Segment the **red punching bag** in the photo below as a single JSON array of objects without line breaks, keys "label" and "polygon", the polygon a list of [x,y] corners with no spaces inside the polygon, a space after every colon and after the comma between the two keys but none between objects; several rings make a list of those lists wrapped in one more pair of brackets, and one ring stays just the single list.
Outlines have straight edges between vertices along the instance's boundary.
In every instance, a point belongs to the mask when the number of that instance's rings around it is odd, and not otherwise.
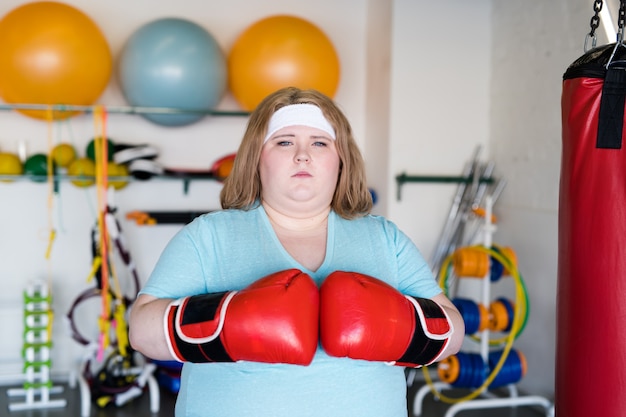
[{"label": "red punching bag", "polygon": [[568,67],[563,78],[562,103],[562,151],[559,205],[558,242],[557,328],[555,407],[557,417],[623,417],[626,412],[626,134],[624,116],[626,92],[626,45],[619,43],[591,49]]}]

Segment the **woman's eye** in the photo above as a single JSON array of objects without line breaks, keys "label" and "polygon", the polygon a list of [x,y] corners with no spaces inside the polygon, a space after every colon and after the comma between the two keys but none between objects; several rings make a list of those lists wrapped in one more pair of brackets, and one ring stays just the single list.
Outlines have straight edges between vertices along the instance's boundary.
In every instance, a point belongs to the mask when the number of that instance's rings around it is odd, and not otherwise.
[{"label": "woman's eye", "polygon": [[281,140],[283,141],[278,141],[277,144],[279,146],[287,146],[291,144],[291,142],[286,140]]},{"label": "woman's eye", "polygon": [[327,143],[323,141],[316,141],[315,143],[314,141],[314,146],[319,146],[323,147],[327,146]]}]

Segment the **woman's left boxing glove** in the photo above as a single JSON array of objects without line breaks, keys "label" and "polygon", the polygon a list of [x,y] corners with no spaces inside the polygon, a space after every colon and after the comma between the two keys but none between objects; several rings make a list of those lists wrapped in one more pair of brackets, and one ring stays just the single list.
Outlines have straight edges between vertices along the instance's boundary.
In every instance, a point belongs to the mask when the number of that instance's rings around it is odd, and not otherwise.
[{"label": "woman's left boxing glove", "polygon": [[164,319],[166,338],[170,352],[176,360],[194,362],[224,362],[247,361],[307,365],[311,363],[318,344],[319,294],[318,289],[310,276],[295,268],[274,273],[258,280],[243,290],[190,296],[173,301],[167,308]]},{"label": "woman's left boxing glove", "polygon": [[374,361],[383,361],[400,366],[417,367],[435,362],[446,347],[454,328],[445,310],[433,300],[404,295],[388,284],[374,277],[354,272],[336,271],[329,275],[320,287],[320,336],[322,347],[331,356]]}]

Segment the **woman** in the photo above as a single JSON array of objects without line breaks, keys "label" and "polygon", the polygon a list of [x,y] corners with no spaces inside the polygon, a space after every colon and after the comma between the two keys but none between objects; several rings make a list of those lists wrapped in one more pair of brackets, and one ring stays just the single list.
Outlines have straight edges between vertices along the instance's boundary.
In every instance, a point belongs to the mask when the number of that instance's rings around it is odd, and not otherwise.
[{"label": "woman", "polygon": [[366,186],[364,164],[347,119],[331,99],[316,91],[286,88],[269,95],[252,113],[231,173],[220,195],[223,210],[201,216],[182,229],[167,246],[131,311],[130,336],[133,347],[153,359],[176,359],[184,362],[176,416],[401,416],[407,416],[406,385],[403,365],[420,366],[458,352],[464,335],[463,319],[435,282],[430,269],[413,243],[391,221],[369,214],[373,202]]}]

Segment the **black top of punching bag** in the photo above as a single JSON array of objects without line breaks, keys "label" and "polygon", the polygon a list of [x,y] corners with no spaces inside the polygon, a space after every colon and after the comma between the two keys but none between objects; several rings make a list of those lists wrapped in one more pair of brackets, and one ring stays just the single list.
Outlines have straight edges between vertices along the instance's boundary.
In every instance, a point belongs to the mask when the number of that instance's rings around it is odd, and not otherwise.
[{"label": "black top of punching bag", "polygon": [[616,42],[591,49],[572,63],[567,69],[563,76],[563,80],[581,77],[598,78],[605,78],[607,67],[610,61],[611,67],[617,67],[626,68],[626,45],[622,44],[616,47]]},{"label": "black top of punching bag", "polygon": [[602,79],[602,86],[600,92],[600,104],[598,114],[598,124],[595,148],[600,149],[622,149],[626,97],[626,45],[613,43],[592,49],[573,62],[567,69],[563,77],[564,83],[568,80],[584,78],[591,79]]}]

